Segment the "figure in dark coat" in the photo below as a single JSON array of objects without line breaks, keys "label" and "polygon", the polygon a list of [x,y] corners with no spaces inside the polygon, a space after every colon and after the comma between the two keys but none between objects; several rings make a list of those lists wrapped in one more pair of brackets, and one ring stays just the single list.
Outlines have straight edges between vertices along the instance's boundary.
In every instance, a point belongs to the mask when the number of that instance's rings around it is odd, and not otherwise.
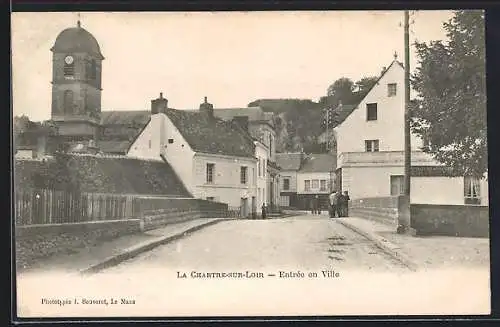
[{"label": "figure in dark coat", "polygon": [[349,191],[344,191],[343,198],[343,217],[348,217],[348,207],[350,198],[348,192]]},{"label": "figure in dark coat", "polygon": [[329,195],[330,213],[330,218],[335,218],[336,212],[337,214],[338,200],[338,195],[336,191],[334,191]]},{"label": "figure in dark coat", "polygon": [[261,210],[262,212],[262,219],[266,219],[267,215],[265,202],[262,206]]},{"label": "figure in dark coat", "polygon": [[319,214],[321,213],[320,208],[320,204],[319,197],[317,194],[314,199],[314,210],[315,210],[314,214]]}]

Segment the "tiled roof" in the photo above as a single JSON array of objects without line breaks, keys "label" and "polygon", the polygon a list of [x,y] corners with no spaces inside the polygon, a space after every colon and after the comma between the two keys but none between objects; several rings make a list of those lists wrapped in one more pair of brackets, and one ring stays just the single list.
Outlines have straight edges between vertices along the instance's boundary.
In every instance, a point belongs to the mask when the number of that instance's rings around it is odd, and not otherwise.
[{"label": "tiled roof", "polygon": [[301,156],[304,154],[298,153],[276,153],[276,161],[277,165],[281,168],[281,170],[287,171],[288,170],[299,170],[301,166]]},{"label": "tiled roof", "polygon": [[245,157],[254,157],[254,150],[255,146],[249,138],[241,132],[240,128],[235,122],[222,120],[215,118],[210,118],[205,114],[198,111],[193,111],[169,109],[165,112],[195,152]]},{"label": "tiled roof", "polygon": [[150,110],[142,110],[138,111],[101,111],[101,125],[140,125],[141,127],[147,123],[150,117]]},{"label": "tiled roof", "polygon": [[[101,151],[105,153],[126,153],[131,144],[137,137],[150,120],[150,111],[144,110],[140,111],[101,111],[101,123],[103,127],[103,133],[100,138],[98,144]],[[119,129],[115,129],[118,125]]]},{"label": "tiled roof", "polygon": [[131,142],[132,141],[124,140],[112,140],[108,141],[99,141],[99,150],[105,153],[113,153],[126,154],[130,146]]},{"label": "tiled roof", "polygon": [[229,120],[237,116],[247,116],[249,119],[249,121],[256,121],[269,120],[273,118],[268,115],[259,107],[248,107],[244,108],[228,108],[220,109],[214,108],[214,115],[219,118],[226,120]]},{"label": "tiled roof", "polygon": [[304,159],[302,166],[298,172],[326,172],[335,171],[336,167],[336,156],[329,154],[310,154]]},{"label": "tiled roof", "polygon": [[23,187],[31,187],[63,189],[69,185],[67,181],[74,181],[82,192],[103,193],[138,194],[179,196],[186,197],[190,196],[183,184],[168,163],[156,161],[147,161],[124,157],[106,157],[83,155],[63,155],[64,162],[51,161],[47,162],[22,160],[15,160],[15,182]]}]

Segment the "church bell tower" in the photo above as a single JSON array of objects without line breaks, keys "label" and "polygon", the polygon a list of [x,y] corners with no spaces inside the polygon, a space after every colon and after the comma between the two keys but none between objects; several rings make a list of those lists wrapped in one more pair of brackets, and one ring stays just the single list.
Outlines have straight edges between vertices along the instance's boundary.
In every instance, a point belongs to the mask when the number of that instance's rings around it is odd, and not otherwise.
[{"label": "church bell tower", "polygon": [[94,36],[82,27],[79,19],[77,25],[62,31],[57,37],[54,46],[50,49],[53,54],[52,101],[51,117],[59,131],[59,135],[69,142],[98,141],[100,128],[102,68],[102,62],[104,58],[100,50],[100,46]]}]

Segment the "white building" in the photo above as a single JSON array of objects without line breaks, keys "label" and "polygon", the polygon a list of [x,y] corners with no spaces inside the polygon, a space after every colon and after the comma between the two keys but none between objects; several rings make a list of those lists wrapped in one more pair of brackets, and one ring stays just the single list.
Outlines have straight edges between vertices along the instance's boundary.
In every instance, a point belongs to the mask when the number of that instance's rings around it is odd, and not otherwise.
[{"label": "white building", "polygon": [[328,196],[331,190],[330,186],[333,182],[336,165],[336,157],[330,154],[309,154],[304,158],[300,168],[297,172],[297,197],[298,207],[302,209],[309,209],[311,201],[314,197],[318,197],[321,205],[325,209],[327,208],[328,200]]},{"label": "white building", "polygon": [[267,207],[271,209],[279,204],[279,199],[280,171],[276,163],[276,133],[273,118],[274,114],[271,112],[264,112],[259,106],[254,107],[238,108],[214,108],[214,115],[219,118],[228,121],[234,120],[257,141],[265,146],[267,153],[265,157],[260,153],[259,157],[265,160],[259,164],[262,166],[262,177],[265,177],[266,183],[262,202],[259,203],[265,202]]},{"label": "white building", "polygon": [[233,208],[241,207],[241,213],[244,217],[249,215],[257,209],[258,184],[256,178],[258,165],[255,156],[256,147],[260,149],[263,145],[256,145],[251,137],[234,121],[223,121],[213,116],[213,107],[206,102],[200,105],[200,111],[177,110],[168,108],[168,102],[160,93],[160,98],[152,100],[150,121],[146,125],[131,145],[126,156],[160,160],[168,162],[183,182],[188,191],[195,197],[226,203]]},{"label": "white building", "polygon": [[280,179],[281,181],[279,190],[280,194],[280,206],[287,207],[298,208],[299,206],[297,195],[297,173],[301,167],[305,154],[303,153],[276,153],[276,161],[281,170],[280,173]]},{"label": "white building", "polygon": [[323,207],[326,208],[328,195],[330,193],[333,182],[336,165],[336,157],[331,154],[317,154],[291,153],[279,153],[277,156],[277,162],[281,169],[280,177],[282,182],[280,186],[281,204],[284,207],[291,207],[299,209],[310,209],[312,198],[318,197]]},{"label": "white building", "polygon": [[269,155],[268,149],[265,145],[258,141],[255,141],[256,147],[255,152],[255,156],[257,160],[256,177],[257,182],[256,183],[257,191],[256,189],[257,199],[257,205],[258,211],[261,209],[263,204],[268,204],[267,200],[268,192],[268,182],[267,184],[268,174],[266,164],[268,161]]},{"label": "white building", "polygon": [[[404,154],[404,67],[396,58],[382,74],[374,86],[358,104],[353,106],[345,105],[338,108],[340,123],[334,129],[337,154],[336,189],[349,190],[351,199],[397,195],[403,193]],[[461,177],[449,177],[443,166],[421,151],[422,141],[418,136],[411,134],[412,156],[411,203],[434,204],[459,204],[470,203],[488,205],[487,179],[477,180]]]}]

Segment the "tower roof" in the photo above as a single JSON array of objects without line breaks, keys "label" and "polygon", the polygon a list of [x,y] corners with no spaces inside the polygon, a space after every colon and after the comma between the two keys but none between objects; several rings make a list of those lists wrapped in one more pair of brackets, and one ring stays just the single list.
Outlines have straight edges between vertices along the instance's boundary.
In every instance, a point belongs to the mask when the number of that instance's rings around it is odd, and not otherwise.
[{"label": "tower roof", "polygon": [[97,41],[94,36],[85,29],[81,27],[80,21],[79,20],[77,26],[65,29],[58,35],[55,42],[53,46],[50,51],[59,53],[63,52],[82,52],[89,53],[93,54],[97,56],[102,60],[104,58],[101,52],[100,47]]}]

